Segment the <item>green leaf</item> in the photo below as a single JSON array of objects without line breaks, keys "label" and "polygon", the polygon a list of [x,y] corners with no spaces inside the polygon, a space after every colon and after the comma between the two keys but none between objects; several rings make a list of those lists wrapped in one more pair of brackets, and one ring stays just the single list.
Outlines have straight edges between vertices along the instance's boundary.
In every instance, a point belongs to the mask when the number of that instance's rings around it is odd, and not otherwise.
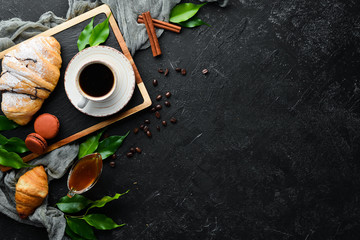
[{"label": "green leaf", "polygon": [[83,50],[88,44],[89,46],[89,41],[91,34],[93,30],[93,24],[94,18],[92,18],[91,22],[88,24],[80,34],[78,39],[77,44],[79,51]]},{"label": "green leaf", "polygon": [[128,135],[130,131],[128,131],[126,135],[122,136],[111,136],[105,139],[100,142],[98,147],[96,151],[101,154],[103,160],[110,156],[114,154],[121,145],[123,141]]},{"label": "green leaf", "polygon": [[103,214],[90,214],[85,216],[81,219],[83,219],[90,225],[100,230],[109,230],[120,227],[126,225],[124,224],[118,225],[110,218]]},{"label": "green leaf", "polygon": [[62,197],[56,204],[57,206],[62,212],[67,213],[75,213],[80,211],[86,208],[89,204],[93,202],[93,201],[81,195],[76,195],[71,198],[70,198],[67,196]]},{"label": "green leaf", "polygon": [[89,39],[89,42],[90,46],[96,46],[104,42],[105,42],[109,35],[109,19],[111,15],[112,14],[110,14],[107,19],[103,22],[96,25],[93,30]]},{"label": "green leaf", "polygon": [[28,151],[29,151],[25,144],[25,143],[22,139],[15,137],[8,139],[4,136],[0,134],[0,149],[4,149],[10,152],[24,153]]},{"label": "green leaf", "polygon": [[6,116],[2,115],[0,117],[0,131],[6,130],[10,130],[15,128],[19,126],[19,125],[5,117]]},{"label": "green leaf", "polygon": [[74,233],[82,237],[83,238],[90,240],[96,240],[93,230],[90,225],[89,225],[82,219],[81,219],[69,217],[66,219],[69,227]]},{"label": "green leaf", "polygon": [[80,144],[79,149],[78,157],[79,159],[82,158],[82,157],[92,153],[97,149],[99,144],[99,140],[104,131],[104,130],[95,135],[94,135],[90,137],[84,142]]},{"label": "green leaf", "polygon": [[179,23],[187,20],[193,17],[203,5],[207,4],[206,3],[200,4],[187,3],[183,3],[176,6],[171,10],[170,17],[170,22],[177,23]]},{"label": "green leaf", "polygon": [[4,149],[0,149],[0,164],[4,166],[13,168],[18,169],[25,167],[33,167],[35,166],[31,165],[24,163],[21,157],[17,154],[13,152],[9,152]]},{"label": "green leaf", "polygon": [[102,199],[94,201],[88,209],[87,212],[91,209],[96,207],[99,208],[100,208],[106,205],[106,203],[110,202],[119,198],[119,197],[124,195],[128,193],[131,190],[127,190],[126,192],[121,194],[117,193],[113,196],[115,197],[106,196],[105,195]]},{"label": "green leaf", "polygon": [[82,240],[84,239],[72,231],[68,225],[66,225],[65,233],[73,240]]},{"label": "green leaf", "polygon": [[210,25],[204,22],[196,16],[195,16],[190,19],[186,21],[178,23],[180,25],[184,27],[191,28],[203,25],[207,25],[207,26],[211,27]]}]

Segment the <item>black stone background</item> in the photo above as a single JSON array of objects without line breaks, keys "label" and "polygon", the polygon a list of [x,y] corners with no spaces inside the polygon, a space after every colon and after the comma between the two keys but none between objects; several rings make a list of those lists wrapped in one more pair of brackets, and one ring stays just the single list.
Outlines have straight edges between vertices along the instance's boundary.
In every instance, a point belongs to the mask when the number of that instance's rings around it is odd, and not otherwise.
[{"label": "black stone background", "polygon": [[[170,91],[174,94],[170,99],[172,107],[161,110],[162,118],[177,117],[178,123],[156,131],[159,121],[147,110],[114,125],[108,130],[108,134],[121,134],[138,126],[146,119],[150,119],[153,136],[150,140],[142,134],[130,134],[118,152],[115,168],[111,168],[107,159],[100,180],[85,196],[94,199],[131,189],[130,193],[100,210],[119,223],[128,223],[126,227],[116,230],[95,232],[99,239],[351,239],[360,239],[359,201],[360,109],[360,47],[360,2],[353,0],[321,0],[315,1],[295,0],[287,1],[233,0],[225,9],[209,3],[201,9],[199,16],[213,26],[182,30],[181,34],[166,32],[159,40],[164,55],[154,60],[150,49],[137,52],[134,58],[143,79],[154,102],[157,94]],[[0,3],[0,20],[16,17],[34,21],[45,11],[51,10],[61,17],[66,15],[67,1],[30,1],[18,0]],[[0,239],[48,239],[44,229],[18,223],[0,214]],[[66,193],[66,177],[50,183],[49,203],[53,204]],[[130,159],[124,156],[131,146],[140,146],[144,152]],[[157,72],[158,67],[171,69],[169,76],[165,77]],[[187,76],[182,76],[174,71],[173,67],[187,68]],[[155,77],[160,85],[154,88],[151,83]],[[210,74],[204,75],[200,72],[206,67]]]}]

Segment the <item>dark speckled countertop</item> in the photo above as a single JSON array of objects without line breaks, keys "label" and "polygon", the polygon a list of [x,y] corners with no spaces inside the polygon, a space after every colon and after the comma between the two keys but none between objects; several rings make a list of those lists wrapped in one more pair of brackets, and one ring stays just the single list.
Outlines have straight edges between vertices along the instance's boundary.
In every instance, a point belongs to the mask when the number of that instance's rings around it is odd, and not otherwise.
[{"label": "dark speckled countertop", "polygon": [[[161,58],[153,59],[150,49],[137,52],[134,58],[153,101],[158,93],[172,91],[171,108],[161,110],[164,118],[177,117],[178,123],[156,131],[156,118],[146,110],[110,127],[109,134],[119,134],[137,127],[146,119],[150,119],[154,137],[150,139],[142,134],[131,134],[118,152],[115,169],[106,162],[99,182],[86,196],[93,199],[131,189],[127,196],[108,205],[103,211],[119,223],[126,222],[127,226],[117,230],[96,233],[99,239],[167,239],[296,239],[307,240],[330,239],[360,239],[360,14],[360,2],[355,0],[320,0],[316,1],[296,0],[285,1],[231,0],[227,8],[221,8],[216,4],[209,4],[202,8],[199,15],[213,27],[203,26],[192,30],[184,29],[180,35],[167,32],[159,39],[163,54]],[[66,16],[67,1],[50,0],[36,4],[32,1],[19,0],[0,3],[0,20],[16,17],[35,21],[45,11],[52,10],[59,16]],[[0,214],[0,239],[47,239],[47,232],[43,229],[18,223]],[[53,204],[66,193],[66,178],[50,183],[49,203]],[[124,156],[131,146],[140,146],[144,152],[130,159]],[[184,77],[174,71],[173,67],[186,68],[188,73]],[[166,77],[157,72],[157,68],[170,68],[170,74]],[[152,81],[156,77],[160,86],[152,87]],[[206,76],[200,73],[205,67],[210,71]]]}]

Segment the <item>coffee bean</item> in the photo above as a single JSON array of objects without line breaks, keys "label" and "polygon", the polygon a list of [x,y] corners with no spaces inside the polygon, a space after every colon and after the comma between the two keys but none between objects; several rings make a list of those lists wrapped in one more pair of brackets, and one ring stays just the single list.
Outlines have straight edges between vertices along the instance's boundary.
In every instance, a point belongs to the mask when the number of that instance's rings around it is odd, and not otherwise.
[{"label": "coffee bean", "polygon": [[144,129],[143,129],[145,133],[149,130],[149,127],[148,126],[144,126]]},{"label": "coffee bean", "polygon": [[157,86],[158,84],[158,82],[155,78],[153,81],[153,86]]},{"label": "coffee bean", "polygon": [[112,161],[109,163],[110,167],[114,168],[116,164],[114,163],[116,162]]},{"label": "coffee bean", "polygon": [[111,157],[114,161],[115,160],[117,156],[116,155],[115,153],[111,155]]},{"label": "coffee bean", "polygon": [[164,104],[166,107],[170,107],[171,105],[169,101],[165,101]]},{"label": "coffee bean", "polygon": [[134,128],[133,132],[135,133],[133,134],[137,134],[139,132],[139,128]]},{"label": "coffee bean", "polygon": [[104,133],[103,135],[103,139],[105,139],[109,137],[109,134],[108,133]]},{"label": "coffee bean", "polygon": [[157,126],[156,128],[159,132],[160,130],[160,126]]},{"label": "coffee bean", "polygon": [[161,115],[160,112],[156,111],[155,114],[156,118],[159,119],[160,119]]},{"label": "coffee bean", "polygon": [[146,134],[149,138],[153,136],[152,135],[150,131],[147,131]]},{"label": "coffee bean", "polygon": [[170,98],[171,96],[171,92],[166,92],[165,96],[167,97],[165,98]]},{"label": "coffee bean", "polygon": [[169,73],[169,69],[167,67],[164,74],[166,77]]},{"label": "coffee bean", "polygon": [[180,72],[181,70],[181,68],[177,68],[179,67],[175,68],[175,71]]},{"label": "coffee bean", "polygon": [[162,99],[162,95],[158,95],[156,98],[157,101],[160,101]]},{"label": "coffee bean", "polygon": [[150,120],[147,119],[143,122],[146,124],[150,124]]},{"label": "coffee bean", "polygon": [[133,153],[131,152],[129,152],[125,155],[129,158],[133,157]]},{"label": "coffee bean", "polygon": [[181,73],[182,75],[186,75],[186,69],[181,69]]},{"label": "coffee bean", "polygon": [[163,73],[164,72],[163,69],[159,68],[158,71],[159,73]]},{"label": "coffee bean", "polygon": [[155,112],[156,110],[155,106],[154,108],[153,106],[151,109],[151,112]]},{"label": "coffee bean", "polygon": [[203,69],[202,72],[202,74],[206,75],[209,71],[207,70],[209,69]]},{"label": "coffee bean", "polygon": [[159,104],[158,105],[157,104],[155,108],[157,109],[155,110],[161,110],[162,108],[163,107]]},{"label": "coffee bean", "polygon": [[167,125],[167,123],[164,119],[162,122],[162,125],[166,127]]},{"label": "coffee bean", "polygon": [[144,125],[142,123],[139,128],[143,130],[144,129]]},{"label": "coffee bean", "polygon": [[131,147],[133,148],[130,148],[130,152],[135,153],[135,148]]},{"label": "coffee bean", "polygon": [[172,122],[174,125],[177,121],[177,119],[173,117],[170,119],[171,124]]},{"label": "coffee bean", "polygon": [[137,147],[135,149],[137,153],[141,154],[142,151],[141,148]]}]

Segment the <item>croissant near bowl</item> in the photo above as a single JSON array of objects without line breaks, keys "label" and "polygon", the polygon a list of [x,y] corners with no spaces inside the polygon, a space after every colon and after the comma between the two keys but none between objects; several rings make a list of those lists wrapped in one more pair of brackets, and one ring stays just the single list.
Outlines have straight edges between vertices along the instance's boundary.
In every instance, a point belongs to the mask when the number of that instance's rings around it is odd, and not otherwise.
[{"label": "croissant near bowl", "polygon": [[45,100],[55,88],[59,80],[62,61],[60,54],[60,43],[53,37],[39,36],[19,44],[6,54],[2,62],[2,72],[0,78],[0,90],[4,92],[1,106],[2,110],[6,117],[21,125],[25,125],[30,121],[32,117],[40,108]]},{"label": "croissant near bowl", "polygon": [[16,203],[16,209],[20,217],[20,218],[24,219],[34,212],[37,207],[41,205],[43,201],[48,194],[48,182],[47,175],[43,166],[37,166],[20,177],[16,185],[15,199]]}]

